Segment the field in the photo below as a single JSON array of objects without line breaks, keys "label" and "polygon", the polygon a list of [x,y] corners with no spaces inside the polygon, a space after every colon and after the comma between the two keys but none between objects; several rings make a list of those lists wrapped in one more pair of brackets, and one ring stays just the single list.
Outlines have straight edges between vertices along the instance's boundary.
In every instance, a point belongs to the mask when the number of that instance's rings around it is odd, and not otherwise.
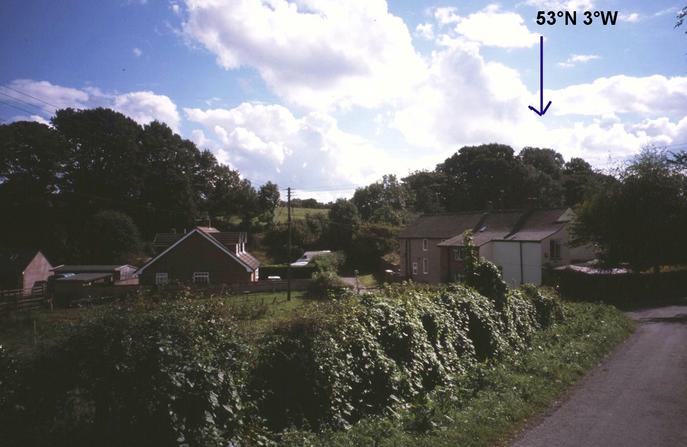
[{"label": "field", "polygon": [[[320,214],[327,215],[329,209],[307,208],[292,208],[292,220],[303,220],[307,214],[315,215]],[[286,207],[278,207],[275,211],[275,218],[274,216],[275,223],[286,223],[288,219],[288,211]]]}]

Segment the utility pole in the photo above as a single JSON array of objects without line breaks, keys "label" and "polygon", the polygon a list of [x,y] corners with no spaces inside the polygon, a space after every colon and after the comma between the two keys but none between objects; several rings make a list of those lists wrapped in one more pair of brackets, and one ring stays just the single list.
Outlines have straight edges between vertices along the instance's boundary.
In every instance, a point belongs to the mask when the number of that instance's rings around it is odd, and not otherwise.
[{"label": "utility pole", "polygon": [[291,189],[289,186],[287,189],[287,199],[288,221],[288,255],[287,278],[287,301],[291,301],[291,267],[292,235],[292,227],[291,204]]}]

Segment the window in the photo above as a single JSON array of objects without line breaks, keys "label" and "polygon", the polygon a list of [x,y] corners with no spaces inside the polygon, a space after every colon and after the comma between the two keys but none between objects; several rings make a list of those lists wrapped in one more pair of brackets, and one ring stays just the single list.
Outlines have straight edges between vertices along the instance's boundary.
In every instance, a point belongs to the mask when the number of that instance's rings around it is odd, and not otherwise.
[{"label": "window", "polygon": [[464,282],[465,278],[465,275],[462,273],[457,272],[455,273],[454,274],[454,281],[459,282]]},{"label": "window", "polygon": [[423,239],[422,242],[422,250],[424,251],[428,251],[428,241],[427,239]]},{"label": "window", "polygon": [[428,263],[428,259],[427,258],[423,258],[422,265],[423,263],[423,274],[425,274],[425,275],[429,273]]},{"label": "window", "polygon": [[164,272],[157,272],[155,275],[155,284],[158,285],[165,285],[169,283],[169,278],[168,273]]},{"label": "window", "polygon": [[463,261],[467,253],[466,248],[467,247],[458,247],[454,249],[454,261]]},{"label": "window", "polygon": [[553,260],[560,260],[561,258],[561,248],[560,241],[558,240],[550,240],[550,258]]},{"label": "window", "polygon": [[412,267],[412,273],[413,275],[417,275],[418,271],[418,264],[417,262],[413,262]]},{"label": "window", "polygon": [[196,284],[208,284],[210,283],[209,272],[194,272],[193,275],[193,283]]}]

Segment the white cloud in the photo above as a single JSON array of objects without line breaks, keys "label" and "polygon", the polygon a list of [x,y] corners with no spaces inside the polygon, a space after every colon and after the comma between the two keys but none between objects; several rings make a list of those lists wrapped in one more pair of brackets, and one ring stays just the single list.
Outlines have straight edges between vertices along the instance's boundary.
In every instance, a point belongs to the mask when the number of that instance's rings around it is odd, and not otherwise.
[{"label": "white cloud", "polygon": [[136,47],[135,46],[132,50],[133,55],[138,58],[139,57],[143,54],[142,50]]},{"label": "white cloud", "polygon": [[217,58],[217,63],[228,70],[248,66],[255,68],[271,89],[291,103],[312,108],[345,108],[356,105],[374,107],[400,97],[424,75],[423,59],[415,52],[410,33],[403,20],[388,12],[386,0],[350,0],[343,2],[332,0],[268,0],[186,0],[188,16],[183,25],[185,36],[200,43]]},{"label": "white cloud", "polygon": [[601,59],[601,57],[593,54],[589,55],[572,54],[566,61],[558,63],[558,66],[564,68],[572,68],[578,64],[585,63],[595,60]]},{"label": "white cloud", "polygon": [[69,108],[83,109],[97,107],[108,107],[123,113],[141,124],[146,124],[154,120],[164,122],[177,132],[179,131],[180,116],[175,105],[169,97],[148,91],[140,91],[121,94],[106,93],[96,87],[89,86],[79,89],[52,84],[47,81],[38,81],[22,79],[10,82],[2,92],[13,99],[6,99],[21,108],[35,109],[36,115],[45,118],[53,115],[58,109]]},{"label": "white cloud", "polygon": [[434,39],[433,24],[429,23],[423,23],[416,26],[415,34],[423,38],[423,39],[430,40]]},{"label": "white cloud", "polygon": [[634,113],[649,117],[666,116],[687,116],[687,77],[667,77],[660,75],[637,77],[619,75],[599,78],[590,83],[573,85],[560,89],[546,92],[545,96],[554,101],[556,107],[551,109],[553,113],[559,115],[575,115],[600,116],[608,114],[629,114]]},{"label": "white cloud", "polygon": [[464,38],[481,45],[505,48],[525,48],[533,46],[539,42],[539,35],[530,31],[527,27],[523,18],[518,13],[501,11],[499,5],[489,5],[485,9],[464,17],[457,15],[454,9],[439,8],[435,12],[435,17],[440,24],[455,24],[453,31]]},{"label": "white cloud", "polygon": [[[320,112],[313,112],[297,118],[284,106],[252,103],[243,103],[232,109],[206,109],[188,108],[184,110],[188,120],[200,124],[214,136],[229,163],[236,168],[245,176],[259,183],[271,180],[281,185],[293,185],[305,189],[320,189],[365,184],[391,170],[400,169],[400,164],[393,161],[389,154],[377,148],[365,139],[342,131],[332,117]],[[193,131],[197,141],[206,138],[204,131]]]},{"label": "white cloud", "polygon": [[620,14],[619,17],[620,20],[626,22],[631,23],[635,23],[641,20],[641,15],[635,12],[634,13],[626,14]]},{"label": "white cloud", "polygon": [[593,9],[595,6],[596,0],[526,0],[524,4],[535,7],[558,11],[585,11]]},{"label": "white cloud", "polygon": [[130,117],[141,124],[145,124],[150,122],[156,120],[166,123],[173,130],[178,133],[180,118],[176,105],[172,102],[170,98],[164,95],[158,95],[149,91],[138,91],[115,96],[112,106],[115,110],[119,111]]}]

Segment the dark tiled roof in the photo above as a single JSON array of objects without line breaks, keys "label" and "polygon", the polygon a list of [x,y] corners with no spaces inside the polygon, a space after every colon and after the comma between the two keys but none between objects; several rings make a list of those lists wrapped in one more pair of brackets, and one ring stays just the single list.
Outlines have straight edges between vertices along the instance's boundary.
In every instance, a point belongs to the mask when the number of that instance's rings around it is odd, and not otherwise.
[{"label": "dark tiled roof", "polygon": [[[195,227],[199,230],[212,237],[226,247],[233,249],[233,246],[239,243],[245,243],[247,238],[245,232],[221,232],[212,227]],[[185,234],[175,233],[157,233],[153,241],[153,246],[156,250],[161,251],[178,241]]]},{"label": "dark tiled roof", "polygon": [[56,279],[56,281],[65,282],[89,282],[98,280],[103,279],[108,279],[112,278],[112,273],[79,273],[73,275],[61,278]]},{"label": "dark tiled roof", "polygon": [[461,234],[466,230],[474,230],[478,225],[484,216],[484,213],[458,213],[456,214],[428,215],[420,217],[408,225],[399,235],[400,238],[448,239]]},{"label": "dark tiled roof", "polygon": [[506,237],[505,240],[522,241],[540,241],[554,234],[562,229],[567,223],[558,220],[566,211],[566,209],[552,209],[550,210],[536,210],[528,213],[511,234]]}]

